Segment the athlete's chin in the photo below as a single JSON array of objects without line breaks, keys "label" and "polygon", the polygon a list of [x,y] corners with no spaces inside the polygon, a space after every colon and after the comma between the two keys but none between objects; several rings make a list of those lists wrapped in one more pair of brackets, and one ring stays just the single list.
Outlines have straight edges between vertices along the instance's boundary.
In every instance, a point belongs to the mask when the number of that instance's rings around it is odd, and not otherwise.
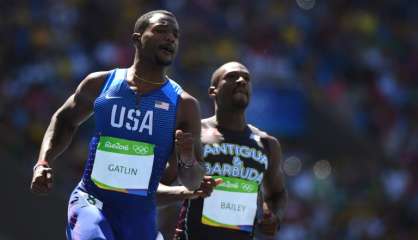
[{"label": "athlete's chin", "polygon": [[239,109],[243,109],[247,108],[247,107],[249,103],[249,102],[243,99],[239,99],[241,100],[233,100],[232,102],[234,107]]},{"label": "athlete's chin", "polygon": [[236,106],[247,107],[249,102],[247,96],[242,94],[237,94],[235,95],[234,95],[232,99],[232,103]]},{"label": "athlete's chin", "polygon": [[162,53],[160,52],[155,56],[155,60],[158,65],[165,66],[171,65],[174,59],[175,54],[163,52]]},{"label": "athlete's chin", "polygon": [[168,66],[172,64],[173,60],[172,58],[163,58],[157,57],[156,62],[158,65],[163,66]]}]

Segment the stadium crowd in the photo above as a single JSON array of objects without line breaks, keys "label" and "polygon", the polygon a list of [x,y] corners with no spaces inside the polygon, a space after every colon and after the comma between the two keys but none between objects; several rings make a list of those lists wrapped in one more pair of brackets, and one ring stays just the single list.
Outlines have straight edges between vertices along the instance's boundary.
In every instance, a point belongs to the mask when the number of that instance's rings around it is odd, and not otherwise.
[{"label": "stadium crowd", "polygon": [[[148,1],[142,0],[101,1],[63,0],[29,0],[1,3],[0,13],[0,70],[0,147],[2,161],[14,162],[20,175],[29,178],[43,134],[52,114],[70,94],[87,73],[129,64],[133,55],[133,47],[129,38],[134,21],[139,14],[151,9],[168,9],[177,16],[181,29],[181,43],[178,56],[168,75],[179,82],[200,100],[203,117],[208,117],[212,108],[207,92],[210,73],[223,62],[238,59],[248,66],[252,73],[254,99],[249,108],[248,120],[275,135],[283,145],[283,167],[289,192],[289,202],[285,219],[278,236],[282,240],[311,239],[418,239],[418,106],[418,23],[418,2],[402,0],[363,1],[355,0],[316,1],[312,0],[285,1],[171,0]],[[88,135],[84,130],[57,164],[61,170],[57,175],[55,193],[62,195],[64,205],[72,186],[79,177],[87,155]],[[345,145],[333,150],[335,142]],[[94,128],[91,123],[84,128]]]}]

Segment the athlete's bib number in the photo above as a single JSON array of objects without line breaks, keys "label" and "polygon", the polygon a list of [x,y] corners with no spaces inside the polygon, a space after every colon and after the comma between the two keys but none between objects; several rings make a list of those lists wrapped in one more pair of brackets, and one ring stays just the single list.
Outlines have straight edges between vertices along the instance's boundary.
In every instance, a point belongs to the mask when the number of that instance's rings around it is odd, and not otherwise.
[{"label": "athlete's bib number", "polygon": [[78,208],[82,208],[91,205],[96,207],[100,210],[102,210],[103,206],[103,203],[92,195],[89,194],[80,190],[75,190],[73,194],[71,195],[70,200],[70,206],[77,206]]},{"label": "athlete's bib number", "polygon": [[148,188],[154,160],[154,145],[147,143],[122,139],[113,137],[101,136],[97,148],[91,178],[94,183],[100,188],[115,191],[139,195],[147,195]]},{"label": "athlete's bib number", "polygon": [[257,183],[237,178],[225,177],[220,177],[225,181],[215,188],[212,193],[211,196],[204,199],[202,218],[202,223],[211,226],[248,231],[252,231],[252,226],[253,226],[256,213],[257,205],[258,184]]}]

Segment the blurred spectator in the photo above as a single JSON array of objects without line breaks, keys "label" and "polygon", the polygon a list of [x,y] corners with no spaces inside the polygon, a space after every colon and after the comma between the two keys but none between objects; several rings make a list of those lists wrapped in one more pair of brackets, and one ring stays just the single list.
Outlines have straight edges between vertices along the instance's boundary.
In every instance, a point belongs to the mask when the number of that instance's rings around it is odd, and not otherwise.
[{"label": "blurred spectator", "polygon": [[[284,1],[262,0],[255,1],[197,0],[122,1],[32,0],[0,3],[0,36],[3,41],[0,47],[0,132],[6,137],[0,138],[1,157],[22,167],[21,175],[28,175],[48,120],[88,72],[109,69],[117,65],[127,66],[133,56],[129,36],[136,17],[140,12],[157,8],[167,8],[175,13],[183,29],[179,56],[169,74],[183,82],[183,86],[200,99],[203,117],[209,116],[211,107],[207,94],[210,72],[222,62],[238,59],[248,66],[254,77],[253,99],[247,118],[261,128],[273,133],[280,139],[290,165],[287,180],[291,196],[285,221],[278,239],[417,239],[418,191],[418,61],[417,1],[350,1],[346,0],[326,1]],[[79,136],[70,149],[57,164],[64,168],[73,170],[59,172],[57,182],[64,200],[69,193],[68,180],[77,181],[85,159],[88,134]],[[316,175],[315,170],[323,157],[327,158],[327,175]],[[344,151],[334,150],[338,144],[343,146]]]}]

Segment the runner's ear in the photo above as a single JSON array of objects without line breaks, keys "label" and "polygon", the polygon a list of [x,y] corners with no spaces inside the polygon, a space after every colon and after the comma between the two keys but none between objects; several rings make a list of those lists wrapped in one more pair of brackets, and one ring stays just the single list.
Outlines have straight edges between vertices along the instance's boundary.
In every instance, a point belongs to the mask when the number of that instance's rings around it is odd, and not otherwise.
[{"label": "runner's ear", "polygon": [[131,37],[132,37],[132,41],[133,41],[135,46],[139,47],[141,44],[141,34],[139,33],[133,33]]},{"label": "runner's ear", "polygon": [[216,94],[216,90],[215,86],[210,86],[208,90],[208,94],[211,99],[215,99]]}]

